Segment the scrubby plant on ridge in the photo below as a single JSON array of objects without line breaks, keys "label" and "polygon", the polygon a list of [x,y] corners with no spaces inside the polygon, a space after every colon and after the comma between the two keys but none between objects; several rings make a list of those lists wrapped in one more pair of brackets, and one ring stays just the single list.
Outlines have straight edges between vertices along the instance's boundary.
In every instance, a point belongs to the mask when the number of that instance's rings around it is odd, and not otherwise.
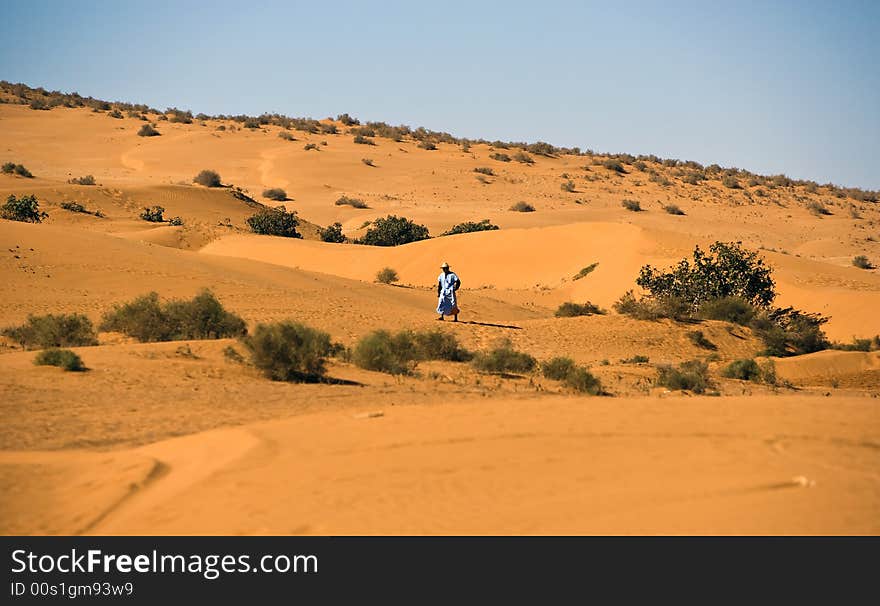
[{"label": "scrubby plant on ridge", "polygon": [[269,188],[262,192],[263,197],[276,201],[282,202],[288,200],[287,194],[285,190],[281,188]]},{"label": "scrubby plant on ridge", "polygon": [[264,207],[260,209],[254,214],[249,217],[246,221],[252,232],[256,234],[295,238],[302,238],[302,235],[296,229],[299,224],[299,220],[295,211],[287,211],[282,205],[277,208],[272,208]]},{"label": "scrubby plant on ridge", "polygon": [[467,233],[498,230],[498,226],[491,223],[489,219],[484,219],[478,222],[466,222],[457,224],[445,232],[440,235],[445,236]]},{"label": "scrubby plant on ridge", "polygon": [[378,218],[372,221],[370,226],[362,238],[357,242],[360,244],[376,246],[396,246],[418,241],[429,239],[430,235],[427,227],[416,223],[412,220],[405,217],[399,217],[395,215],[389,215],[383,218]]},{"label": "scrubby plant on ridge", "polygon": [[595,270],[599,263],[595,262],[581,269],[578,273],[573,276],[572,280],[576,281],[585,277],[591,273]]},{"label": "scrubby plant on ridge", "polygon": [[150,124],[145,124],[140,127],[136,135],[143,137],[148,137],[159,136],[162,134],[157,130]]},{"label": "scrubby plant on ridge", "polygon": [[3,335],[13,340],[26,349],[38,349],[56,347],[68,347],[98,345],[97,334],[90,319],[86,315],[74,313],[75,314],[50,314],[39,316],[30,315],[24,324],[5,328],[1,331]]},{"label": "scrubby plant on ridge", "polygon": [[221,177],[216,171],[208,169],[204,169],[197,174],[193,179],[193,182],[200,185],[211,188],[220,187],[222,186]]},{"label": "scrubby plant on ridge", "polygon": [[370,207],[363,201],[359,199],[343,195],[335,201],[335,205],[340,206],[346,205],[354,208],[361,209],[366,209]]},{"label": "scrubby plant on ridge", "polygon": [[326,360],[333,348],[330,336],[326,333],[296,322],[284,321],[268,324],[258,324],[252,333],[241,340],[250,354],[251,363],[263,372],[266,377],[276,381],[301,382],[316,382],[321,380],[326,372]]},{"label": "scrubby plant on ridge", "polygon": [[42,351],[38,353],[34,360],[34,365],[53,366],[61,368],[65,371],[80,372],[87,370],[80,356],[74,352],[68,349],[51,348]]}]

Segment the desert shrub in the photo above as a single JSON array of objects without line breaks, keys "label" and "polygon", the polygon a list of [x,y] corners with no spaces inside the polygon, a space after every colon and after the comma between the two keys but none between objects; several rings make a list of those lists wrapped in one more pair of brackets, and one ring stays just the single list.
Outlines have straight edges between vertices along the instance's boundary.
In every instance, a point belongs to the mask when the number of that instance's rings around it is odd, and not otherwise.
[{"label": "desert shrub", "polygon": [[598,262],[589,265],[583,268],[574,276],[573,275],[573,280],[578,280],[583,278],[590,274],[598,266]]},{"label": "desert shrub", "polygon": [[673,390],[688,390],[702,395],[711,384],[708,375],[708,367],[704,361],[692,360],[680,363],[676,369],[670,365],[658,366],[657,385]]},{"label": "desert shrub", "polygon": [[830,210],[822,203],[817,201],[811,201],[807,203],[806,207],[808,211],[817,216],[827,216],[832,214]]},{"label": "desert shrub", "polygon": [[257,234],[296,238],[300,238],[303,236],[296,231],[296,227],[300,224],[295,211],[288,211],[282,207],[274,208],[263,207],[245,221],[253,232]]},{"label": "desert shrub", "polygon": [[346,126],[356,126],[360,124],[358,120],[352,117],[348,113],[344,113],[337,116],[337,120]]},{"label": "desert shrub", "polygon": [[288,199],[287,194],[285,190],[281,188],[271,188],[263,191],[262,195],[266,198],[276,201],[284,201]]},{"label": "desert shrub", "polygon": [[419,148],[430,151],[437,150],[437,146],[432,142],[426,140],[422,140],[418,145]]},{"label": "desert shrub", "polygon": [[685,215],[685,212],[678,206],[674,204],[668,204],[663,207],[663,210],[668,214],[680,216]]},{"label": "desert shrub", "polygon": [[612,306],[617,313],[641,320],[657,320],[663,318],[669,318],[680,321],[688,320],[692,317],[690,307],[683,301],[675,297],[647,297],[637,298],[632,291],[627,291]]},{"label": "desert shrub", "polygon": [[544,377],[554,380],[562,381],[569,373],[574,370],[576,366],[573,359],[566,357],[556,357],[541,363],[541,371]]},{"label": "desert shrub", "polygon": [[117,305],[103,316],[101,330],[120,332],[144,342],[151,342],[196,339],[214,339],[243,336],[246,332],[245,321],[235,314],[226,310],[210,291],[204,290],[190,300],[172,300],[162,303],[155,292],[139,297],[130,302]]},{"label": "desert shrub", "polygon": [[412,339],[416,357],[420,360],[442,360],[456,362],[464,362],[473,359],[473,354],[462,346],[453,334],[437,329],[427,331],[413,332]]},{"label": "desert shrub", "polygon": [[309,143],[304,146],[304,150],[307,151],[313,150],[320,151],[320,149],[317,144],[311,143]]},{"label": "desert shrub", "polygon": [[86,213],[88,212],[85,207],[81,204],[73,201],[62,201],[59,205],[62,209],[67,210],[71,212],[82,213]]},{"label": "desert shrub", "polygon": [[252,364],[263,372],[266,377],[276,381],[305,382],[315,382],[321,380],[326,371],[326,357],[330,354],[332,347],[329,334],[295,322],[284,321],[270,324],[258,324],[251,335],[244,338],[243,342],[250,354]]},{"label": "desert shrub", "polygon": [[702,251],[698,245],[693,251],[693,264],[687,259],[681,260],[673,269],[664,272],[647,265],[642,267],[635,283],[647,290],[656,298],[674,297],[683,301],[695,308],[704,302],[725,297],[739,297],[753,305],[761,307],[769,305],[775,297],[775,284],[771,276],[771,270],[759,256],[757,252],[744,249],[739,242],[724,243],[715,241],[708,254]]},{"label": "desert shrub", "polygon": [[98,341],[94,326],[89,318],[81,314],[49,314],[41,316],[29,316],[24,324],[3,329],[2,334],[12,339],[25,349],[38,349],[54,347],[68,347],[96,345]]},{"label": "desert shrub", "polygon": [[560,305],[555,312],[555,317],[570,317],[585,316],[605,313],[605,311],[588,301],[588,302],[582,304],[571,302],[566,302]]},{"label": "desert shrub", "polygon": [[22,196],[18,198],[14,195],[9,195],[5,203],[0,208],[0,218],[15,221],[24,222],[39,223],[49,215],[39,210],[39,204],[35,196],[31,194],[32,195]]},{"label": "desert shrub", "polygon": [[874,268],[874,266],[865,255],[857,255],[852,260],[852,265],[858,268],[863,269],[869,270]]},{"label": "desert shrub", "polygon": [[484,219],[478,222],[466,222],[457,224],[442,234],[444,236],[485,231],[499,230],[498,226],[491,223],[489,219]]},{"label": "desert shrub", "polygon": [[477,167],[473,169],[473,172],[478,173],[489,176],[495,176],[494,170],[492,168],[486,167]]},{"label": "desert shrub", "polygon": [[663,187],[667,187],[671,185],[671,182],[665,176],[658,173],[654,173],[649,176],[649,181],[656,183]]},{"label": "desert shrub", "polygon": [[221,176],[215,171],[206,169],[201,171],[193,178],[193,182],[200,185],[213,188],[216,187],[221,187]]},{"label": "desert shrub", "polygon": [[413,373],[416,357],[416,347],[410,332],[401,332],[395,335],[385,330],[379,330],[365,336],[359,340],[352,352],[352,362],[362,368],[397,375]]},{"label": "desert shrub", "polygon": [[621,202],[621,206],[626,209],[633,212],[639,212],[643,210],[641,207],[639,202],[635,200],[625,199]]},{"label": "desert shrub", "polygon": [[278,136],[284,140],[289,141],[296,141],[296,139],[290,132],[286,131],[282,131],[280,132],[279,132]]},{"label": "desert shrub", "polygon": [[335,205],[339,206],[346,205],[350,206],[354,208],[363,209],[369,208],[366,203],[359,199],[345,196],[341,196],[340,198],[336,200]]},{"label": "desert shrub", "polygon": [[336,222],[325,228],[320,230],[319,235],[322,241],[333,243],[344,243],[346,239],[343,233],[341,223]]},{"label": "desert shrub", "polygon": [[94,175],[87,175],[82,177],[70,179],[68,182],[72,184],[82,185],[87,186],[92,186],[96,185],[96,181]]},{"label": "desert shrub", "polygon": [[497,152],[490,155],[490,159],[502,162],[511,162],[511,157],[504,153]]},{"label": "desert shrub", "polygon": [[415,222],[410,219],[393,215],[389,215],[383,218],[378,218],[374,220],[360,241],[361,244],[377,246],[397,246],[430,238],[428,228]]},{"label": "desert shrub", "polygon": [[82,359],[74,352],[68,349],[63,349],[54,348],[44,350],[38,353],[34,360],[34,365],[45,365],[59,367],[66,371],[81,372],[87,370],[83,363]]},{"label": "desert shrub", "polygon": [[859,351],[866,352],[880,349],[880,335],[876,335],[872,338],[863,338],[865,339],[853,338],[852,343],[835,343],[830,346],[834,349],[848,351]]},{"label": "desert shrub", "polygon": [[569,372],[563,380],[563,384],[567,387],[575,391],[599,396],[602,392],[601,381],[597,378],[584,367],[576,367]]},{"label": "desert shrub", "polygon": [[140,214],[140,218],[149,222],[164,222],[164,207],[156,205],[149,207],[144,207],[143,211]]},{"label": "desert shrub", "polygon": [[368,166],[373,167],[375,166],[373,160],[369,158],[362,158],[361,161],[364,164]]},{"label": "desert shrub", "polygon": [[385,267],[376,274],[375,281],[384,284],[391,284],[399,281],[399,277],[395,269],[389,267]]},{"label": "desert shrub", "polygon": [[620,362],[624,364],[647,364],[650,360],[649,356],[642,355],[635,355],[630,358],[625,359],[621,359]]},{"label": "desert shrub", "polygon": [[107,115],[112,118],[119,119],[123,119],[124,117],[122,113],[117,109],[115,109],[110,112]]},{"label": "desert shrub", "polygon": [[183,224],[183,220],[180,216],[175,216],[168,220],[169,225],[174,226],[182,226]]},{"label": "desert shrub", "polygon": [[709,350],[717,350],[717,346],[708,339],[705,336],[703,332],[699,330],[686,332],[687,339],[693,344],[698,347]]},{"label": "desert shrub", "polygon": [[512,159],[518,162],[531,165],[534,164],[535,160],[527,154],[523,152],[518,152],[513,155]]},{"label": "desert shrub", "polygon": [[27,178],[33,178],[33,175],[27,168],[20,164],[16,164],[11,162],[7,162],[2,165],[2,172],[6,174],[13,174]]},{"label": "desert shrub", "polygon": [[192,113],[189,111],[185,111],[179,110],[175,108],[169,108],[165,113],[170,115],[167,120],[172,123],[191,124],[192,122]]},{"label": "desert shrub", "polygon": [[517,212],[535,212],[535,207],[528,203],[523,201],[520,201],[511,206],[509,210]]},{"label": "desert shrub", "polygon": [[560,185],[560,189],[565,192],[572,193],[576,191],[574,182],[570,180],[567,180]]},{"label": "desert shrub", "polygon": [[739,182],[733,175],[727,175],[722,178],[721,182],[723,186],[732,189],[741,189]]},{"label": "desert shrub", "polygon": [[137,132],[137,136],[146,137],[160,136],[162,134],[157,130],[150,124],[143,124]]},{"label": "desert shrub", "polygon": [[357,134],[353,139],[354,144],[370,145],[375,145],[374,141],[361,134]]},{"label": "desert shrub", "polygon": [[475,177],[479,182],[485,185],[491,184],[493,182],[484,175],[482,174],[477,174]]},{"label": "desert shrub", "polygon": [[615,159],[608,159],[602,162],[602,166],[607,169],[617,173],[623,174],[627,173],[622,163]]},{"label": "desert shrub", "polygon": [[705,177],[702,173],[694,172],[690,172],[685,174],[681,177],[682,182],[686,184],[695,185],[700,185],[702,181]]},{"label": "desert shrub", "polygon": [[320,126],[320,129],[323,134],[334,134],[332,135],[338,134],[338,127],[334,124],[326,124],[322,123]]},{"label": "desert shrub", "polygon": [[766,348],[762,355],[782,357],[810,353],[827,349],[830,344],[821,326],[829,320],[819,314],[803,312],[790,307],[782,309],[769,309],[761,312],[750,323],[751,330],[763,341]]},{"label": "desert shrub", "polygon": [[515,350],[510,342],[505,340],[489,351],[476,354],[473,360],[474,367],[481,372],[494,373],[523,373],[532,371],[537,363],[534,357],[526,353]]},{"label": "desert shrub", "polygon": [[727,378],[731,378],[748,381],[760,381],[762,374],[760,368],[754,359],[737,359],[721,370],[721,375]]},{"label": "desert shrub", "polygon": [[644,172],[647,167],[646,163],[640,160],[633,163],[633,167],[637,170],[641,172]]},{"label": "desert shrub", "polygon": [[717,298],[703,302],[697,309],[697,316],[703,319],[716,320],[720,320],[742,325],[748,325],[755,316],[757,312],[756,308],[747,301],[739,297],[733,296]]}]

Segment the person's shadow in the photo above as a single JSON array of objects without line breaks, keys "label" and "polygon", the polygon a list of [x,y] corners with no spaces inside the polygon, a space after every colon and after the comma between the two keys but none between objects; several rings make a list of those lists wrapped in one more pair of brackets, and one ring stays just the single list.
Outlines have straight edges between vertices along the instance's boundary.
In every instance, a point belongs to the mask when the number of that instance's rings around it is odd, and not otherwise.
[{"label": "person's shadow", "polygon": [[522,327],[511,325],[498,324],[492,323],[472,321],[460,321],[457,323],[464,324],[475,325],[480,326],[500,328],[519,330],[523,329]]}]

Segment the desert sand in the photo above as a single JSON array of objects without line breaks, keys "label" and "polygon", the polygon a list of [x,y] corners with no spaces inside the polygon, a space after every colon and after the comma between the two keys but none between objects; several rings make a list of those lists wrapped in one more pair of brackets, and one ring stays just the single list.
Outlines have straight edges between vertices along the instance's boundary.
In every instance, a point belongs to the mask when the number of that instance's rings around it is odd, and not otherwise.
[{"label": "desert sand", "polygon": [[[321,329],[346,346],[374,329],[434,328],[434,284],[440,262],[448,261],[463,279],[462,323],[441,325],[471,349],[487,348],[502,337],[541,360],[562,354],[590,367],[610,395],[576,396],[544,378],[482,376],[463,363],[421,363],[417,376],[397,378],[333,360],[328,373],[350,384],[314,385],[273,382],[222,355],[234,339],[143,344],[116,333],[101,333],[99,346],[73,348],[91,369],[84,374],[33,365],[34,354],[5,339],[0,344],[0,532],[7,534],[520,534],[663,533],[880,534],[880,352],[832,351],[774,360],[783,388],[717,377],[717,398],[654,387],[655,364],[682,362],[705,354],[685,337],[692,327],[668,321],[641,321],[614,314],[555,319],[560,302],[588,300],[606,308],[630,288],[642,264],[665,266],[716,240],[739,241],[761,253],[774,269],[780,304],[829,315],[826,334],[838,342],[880,334],[880,273],[851,266],[855,254],[880,262],[880,206],[791,187],[768,190],[763,198],[711,181],[689,186],[658,164],[673,184],[663,187],[635,169],[621,175],[580,156],[536,157],[533,165],[492,161],[490,146],[441,144],[433,151],[377,137],[375,146],[354,145],[351,135],[293,132],[296,142],[280,139],[278,126],[232,130],[233,121],[158,122],[161,137],[137,137],[142,121],[79,108],[40,111],[5,103],[0,106],[0,161],[25,164],[35,178],[0,174],[0,196],[35,194],[49,216],[39,225],[0,220],[1,327],[21,323],[31,314],[83,312],[96,322],[113,305],[154,290],[164,298],[192,296],[205,286],[250,324],[291,318]],[[389,214],[404,215],[438,234],[463,221],[490,219],[500,230],[437,238],[391,248],[320,242],[315,228],[339,221],[347,236],[362,236],[365,222]],[[301,240],[252,235],[243,221],[255,210],[230,191],[191,184],[201,169],[211,169],[261,203],[264,188],[283,187],[303,223]],[[711,370],[762,349],[748,329],[706,321],[699,328],[719,347]],[[183,226],[153,225],[137,218],[141,208],[154,204],[183,219]],[[386,265],[400,273],[398,286],[375,284],[372,277]],[[77,201],[103,217],[61,210],[61,201]],[[342,194],[363,199],[366,210],[333,204]],[[826,203],[832,214],[817,217],[806,208],[809,201]],[[69,185],[68,179],[94,174],[97,186]],[[517,200],[534,204],[535,213],[508,211]],[[640,200],[644,213],[621,208],[623,198]],[[490,166],[496,174],[480,182],[472,170]],[[682,207],[683,217],[662,212],[667,203]],[[635,355],[649,356],[650,364],[623,363]],[[595,271],[573,281],[579,269],[595,263]],[[570,177],[576,191],[559,189]]]}]

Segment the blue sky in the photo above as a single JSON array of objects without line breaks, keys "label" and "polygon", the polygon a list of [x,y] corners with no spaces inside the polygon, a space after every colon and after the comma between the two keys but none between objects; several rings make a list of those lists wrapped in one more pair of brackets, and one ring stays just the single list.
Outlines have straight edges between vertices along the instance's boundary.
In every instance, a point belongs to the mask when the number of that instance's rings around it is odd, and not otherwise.
[{"label": "blue sky", "polygon": [[49,1],[7,3],[0,26],[0,79],[109,99],[227,114],[274,112],[320,118],[346,111],[362,119],[421,126],[473,138],[536,141],[614,152],[646,153],[880,190],[880,2],[674,2],[588,2],[455,2],[164,2]]}]

